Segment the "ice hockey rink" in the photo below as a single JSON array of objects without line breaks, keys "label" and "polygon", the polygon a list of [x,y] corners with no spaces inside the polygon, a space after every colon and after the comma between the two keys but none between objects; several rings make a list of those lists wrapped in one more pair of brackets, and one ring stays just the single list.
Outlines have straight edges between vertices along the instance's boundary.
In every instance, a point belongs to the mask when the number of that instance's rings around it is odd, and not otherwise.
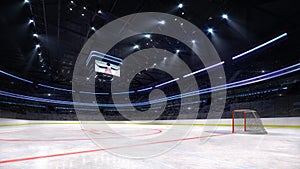
[{"label": "ice hockey rink", "polygon": [[0,165],[0,169],[300,169],[300,47],[299,43],[300,31],[299,6],[292,0],[261,1],[257,0],[124,0],[1,0],[0,5]]},{"label": "ice hockey rink", "polygon": [[[86,135],[86,131],[78,121],[31,121],[21,120],[1,119],[0,136],[0,147],[1,151],[0,160],[0,169],[13,169],[28,168],[35,169],[50,168],[54,169],[75,168],[146,168],[178,168],[182,169],[195,168],[281,168],[298,169],[300,166],[300,131],[300,118],[269,118],[262,120],[268,133],[264,135],[254,134],[232,134],[230,125],[231,119],[213,120],[209,123],[211,127],[206,127],[208,120],[199,120],[195,121],[183,120],[177,123],[176,130],[180,131],[183,126],[192,126],[192,129],[187,136],[163,140],[149,142],[142,144],[135,144],[132,142],[122,142],[120,146],[108,146],[104,147],[96,144]],[[118,134],[135,139],[142,139],[146,137],[155,137],[163,134],[173,127],[172,121],[158,121],[152,124],[143,122],[115,122],[107,122],[115,132],[110,132],[103,130],[99,130],[87,131],[96,136],[92,139],[115,142],[122,137]],[[117,154],[112,153],[111,150],[121,150],[134,151],[139,148],[143,148],[147,147],[147,150],[152,151],[163,146],[167,146],[175,143],[177,144],[165,152],[146,158],[134,158],[121,156]],[[104,125],[100,122],[96,122],[95,125]]]}]

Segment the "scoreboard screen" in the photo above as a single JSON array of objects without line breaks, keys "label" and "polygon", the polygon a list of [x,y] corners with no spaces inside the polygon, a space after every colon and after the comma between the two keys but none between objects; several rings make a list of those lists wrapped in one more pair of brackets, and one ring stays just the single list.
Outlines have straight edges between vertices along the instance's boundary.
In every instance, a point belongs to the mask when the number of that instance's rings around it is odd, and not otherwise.
[{"label": "scoreboard screen", "polygon": [[120,66],[116,65],[106,62],[98,60],[95,60],[95,72],[100,73],[109,74],[111,75],[120,77]]}]

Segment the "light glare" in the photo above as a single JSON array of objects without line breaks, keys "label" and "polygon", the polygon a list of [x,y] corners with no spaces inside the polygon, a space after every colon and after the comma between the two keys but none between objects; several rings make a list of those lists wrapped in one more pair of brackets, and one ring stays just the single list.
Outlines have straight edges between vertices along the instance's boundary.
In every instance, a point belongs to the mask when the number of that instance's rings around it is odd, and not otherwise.
[{"label": "light glare", "polygon": [[224,19],[228,19],[228,15],[226,14],[222,14],[222,18]]},{"label": "light glare", "polygon": [[133,49],[139,49],[139,45],[134,45]]},{"label": "light glare", "polygon": [[34,23],[34,21],[35,20],[31,19],[29,20],[29,24]]},{"label": "light glare", "polygon": [[163,21],[159,21],[158,23],[164,25],[165,24],[165,20],[161,20]]},{"label": "light glare", "polygon": [[151,38],[151,34],[145,34],[144,37],[149,38]]}]

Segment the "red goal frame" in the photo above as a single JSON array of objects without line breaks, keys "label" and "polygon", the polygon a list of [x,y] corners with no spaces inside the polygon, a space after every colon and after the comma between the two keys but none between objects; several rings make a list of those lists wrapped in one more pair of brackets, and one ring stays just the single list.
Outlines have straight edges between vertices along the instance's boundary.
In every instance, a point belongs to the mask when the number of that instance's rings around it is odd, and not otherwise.
[{"label": "red goal frame", "polygon": [[[235,126],[234,119],[234,114],[237,113],[243,113],[244,117],[243,115],[244,119],[244,132],[246,132],[247,122],[246,113],[250,113],[249,112],[248,110],[233,110],[232,113],[232,133],[234,133],[234,128],[235,128],[234,124]],[[250,112],[252,111],[251,109]]]}]

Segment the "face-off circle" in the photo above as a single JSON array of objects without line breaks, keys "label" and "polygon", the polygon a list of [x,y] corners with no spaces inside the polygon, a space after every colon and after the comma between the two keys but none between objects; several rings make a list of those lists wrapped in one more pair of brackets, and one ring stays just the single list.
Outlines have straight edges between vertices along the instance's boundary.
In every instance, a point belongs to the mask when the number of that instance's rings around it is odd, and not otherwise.
[{"label": "face-off circle", "polygon": [[[95,130],[115,131],[119,128],[107,122],[106,124],[97,124],[89,122],[89,120],[98,121],[106,121],[100,110],[96,111],[89,111],[85,108],[90,106],[111,107],[115,107],[121,115],[131,121],[138,120],[141,115],[147,115],[151,117],[150,121],[144,121],[139,123],[151,123],[164,112],[168,99],[180,98],[181,104],[180,109],[176,120],[172,121],[170,126],[164,128],[162,133],[151,137],[137,138],[131,138],[124,135],[120,134],[121,138],[114,140],[99,140],[93,139],[94,136],[87,132],[85,134],[92,139],[95,144],[101,147],[108,148],[107,150],[114,154],[130,158],[145,158],[160,154],[169,150],[180,142],[190,131],[193,125],[179,125],[182,119],[188,119],[196,120],[199,109],[199,95],[197,82],[194,76],[183,76],[192,73],[187,64],[174,53],[160,49],[152,48],[137,51],[123,59],[120,68],[120,77],[115,77],[111,84],[111,93],[124,93],[121,95],[111,95],[114,104],[107,104],[97,103],[95,95],[83,93],[82,91],[95,92],[95,79],[86,77],[93,77],[97,74],[92,70],[95,58],[91,53],[93,51],[98,51],[102,53],[106,53],[118,43],[123,40],[136,35],[145,34],[155,34],[167,36],[177,40],[189,47],[199,58],[205,67],[220,63],[221,61],[216,51],[211,43],[204,33],[194,25],[186,20],[173,15],[162,13],[147,12],[128,15],[113,21],[105,25],[91,36],[85,44],[78,57],[74,68],[72,84],[74,105],[78,119],[83,127],[86,131]],[[179,87],[181,94],[174,97],[166,97],[163,92],[157,91],[161,89],[154,86],[148,89],[149,100],[147,102],[131,103],[129,95],[129,85],[135,75],[144,70],[152,67],[154,65],[158,65],[157,68],[164,72],[168,73]],[[224,108],[225,102],[226,91],[211,92],[211,103],[207,119],[213,118],[220,119]],[[214,70],[207,69],[211,86],[226,85],[225,78],[218,78],[226,76],[222,67]],[[144,111],[137,110],[135,106],[142,106],[149,105],[151,107]],[[164,62],[164,65],[159,65],[165,58],[174,58],[169,62]],[[194,103],[189,105],[190,112],[183,108],[185,103]],[[109,147],[127,147],[132,145],[132,148],[116,149],[109,149]],[[208,125],[202,130],[214,130],[214,126]],[[125,108],[130,109],[135,109],[135,112],[125,112],[121,110]],[[163,144],[159,144],[166,140],[176,140]],[[198,135],[207,135],[207,132],[203,132]]]}]

